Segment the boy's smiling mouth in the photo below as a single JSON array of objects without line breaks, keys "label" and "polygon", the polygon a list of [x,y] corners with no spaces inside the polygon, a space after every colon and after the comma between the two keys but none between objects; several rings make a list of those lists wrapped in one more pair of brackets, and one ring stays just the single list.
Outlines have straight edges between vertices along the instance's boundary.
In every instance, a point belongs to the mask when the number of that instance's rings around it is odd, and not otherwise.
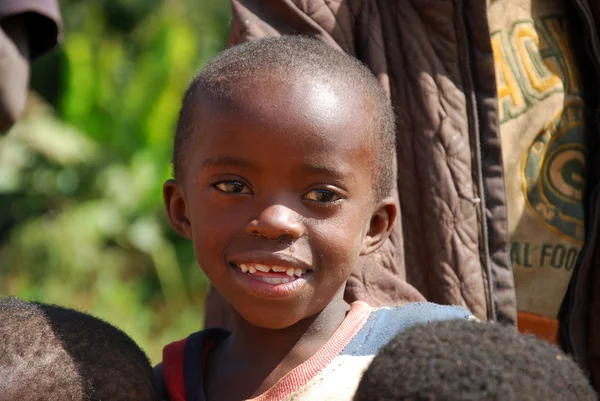
[{"label": "boy's smiling mouth", "polygon": [[276,285],[289,283],[301,277],[302,275],[307,273],[307,270],[302,268],[277,265],[269,265],[257,263],[242,263],[237,266],[242,273],[246,273],[250,275],[255,279],[269,284]]},{"label": "boy's smiling mouth", "polygon": [[234,261],[230,262],[230,266],[238,273],[238,277],[254,292],[258,295],[270,298],[275,297],[288,296],[300,289],[306,283],[306,279],[310,277],[312,272],[312,266],[300,260],[282,255],[267,254],[261,252],[243,256],[238,258]]},{"label": "boy's smiling mouth", "polygon": [[288,285],[296,284],[299,281],[306,281],[304,280],[308,275],[309,271],[302,268],[277,265],[270,265],[259,263],[242,263],[236,266],[238,271],[240,272],[252,282],[259,281],[262,285],[274,288],[277,287],[282,290]]}]

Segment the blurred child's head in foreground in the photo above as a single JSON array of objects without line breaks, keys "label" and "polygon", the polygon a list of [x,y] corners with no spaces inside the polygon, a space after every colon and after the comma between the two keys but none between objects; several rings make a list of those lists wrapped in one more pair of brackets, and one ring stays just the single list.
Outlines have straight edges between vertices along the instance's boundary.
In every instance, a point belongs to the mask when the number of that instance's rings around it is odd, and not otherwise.
[{"label": "blurred child's head in foreground", "polygon": [[154,389],[151,366],[144,352],[124,333],[106,322],[81,312],[53,305],[22,301],[16,298],[10,297],[0,300],[0,399],[24,401],[42,400],[47,401],[152,401],[157,399]]},{"label": "blurred child's head in foreground", "polygon": [[393,110],[383,88],[369,70],[354,58],[317,40],[297,35],[252,41],[226,50],[210,62],[194,79],[185,94],[176,132],[173,157],[174,179],[164,183],[164,198],[171,224],[177,232],[193,241],[197,260],[216,289],[242,318],[256,326],[272,329],[286,328],[329,307],[341,310],[345,283],[359,257],[373,252],[387,239],[397,213],[397,203],[389,195],[394,185],[395,133]]},{"label": "blurred child's head in foreground", "polygon": [[468,321],[451,320],[416,326],[401,332],[380,350],[365,373],[356,392],[354,401],[425,401],[510,400],[514,401],[537,400],[565,401],[576,400],[597,400],[597,396],[584,374],[573,361],[556,347],[529,335],[521,335],[512,327]]}]

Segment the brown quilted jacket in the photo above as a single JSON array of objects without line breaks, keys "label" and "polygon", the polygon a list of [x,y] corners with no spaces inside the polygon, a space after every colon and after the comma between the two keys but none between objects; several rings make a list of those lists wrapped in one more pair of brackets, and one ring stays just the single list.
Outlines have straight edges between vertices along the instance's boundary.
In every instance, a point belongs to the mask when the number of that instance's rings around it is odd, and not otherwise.
[{"label": "brown quilted jacket", "polygon": [[[230,44],[262,37],[287,34],[302,34],[314,36],[362,60],[374,73],[390,95],[397,115],[398,163],[397,191],[402,217],[388,243],[376,254],[363,260],[349,280],[346,294],[347,300],[362,299],[375,306],[426,299],[437,303],[465,305],[481,320],[493,320],[514,324],[516,320],[516,304],[510,259],[505,188],[498,118],[494,64],[487,20],[486,1],[448,0],[232,0],[233,17]],[[599,226],[597,186],[600,169],[596,150],[598,141],[597,101],[600,48],[595,15],[600,15],[600,2],[591,4],[584,0],[572,0],[576,43],[573,47],[589,70],[585,72],[589,126],[588,161],[590,168],[586,201],[586,242],[561,311],[561,335],[565,348],[574,354],[579,363],[594,374],[596,386],[600,385],[600,292],[590,288],[600,288],[600,256],[595,247]],[[218,294],[209,296],[208,325],[220,324]]]}]

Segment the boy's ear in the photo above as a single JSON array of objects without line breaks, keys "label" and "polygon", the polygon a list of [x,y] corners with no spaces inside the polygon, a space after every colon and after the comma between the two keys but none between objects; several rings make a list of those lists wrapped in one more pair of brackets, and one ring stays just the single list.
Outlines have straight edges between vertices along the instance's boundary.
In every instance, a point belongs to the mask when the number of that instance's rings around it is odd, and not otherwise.
[{"label": "boy's ear", "polygon": [[163,186],[163,197],[168,217],[171,225],[176,232],[187,239],[192,239],[191,225],[187,215],[187,210],[182,191],[180,187],[175,180],[171,179],[165,182]]},{"label": "boy's ear", "polygon": [[373,214],[365,237],[363,240],[363,246],[360,255],[362,256],[367,255],[377,250],[387,239],[391,232],[398,213],[398,203],[391,197],[387,197],[380,201]]}]

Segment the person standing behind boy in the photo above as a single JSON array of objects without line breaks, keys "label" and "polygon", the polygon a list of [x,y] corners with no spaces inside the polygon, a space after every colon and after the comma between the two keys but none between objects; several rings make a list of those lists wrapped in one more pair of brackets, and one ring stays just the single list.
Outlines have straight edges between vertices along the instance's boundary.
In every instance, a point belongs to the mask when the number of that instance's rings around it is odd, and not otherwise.
[{"label": "person standing behind boy", "polygon": [[193,80],[185,94],[175,136],[173,160],[174,178],[164,183],[164,202],[173,230],[192,241],[198,263],[227,304],[232,317],[233,332],[218,328],[204,330],[164,347],[162,365],[156,368],[171,401],[236,400],[350,400],[362,373],[375,353],[397,332],[415,324],[435,320],[472,318],[465,308],[418,303],[395,308],[374,309],[363,302],[346,303],[343,298],[345,284],[359,256],[374,252],[388,237],[397,214],[397,202],[388,195],[395,179],[392,163],[395,153],[393,112],[387,96],[370,71],[353,58],[316,40],[293,35],[250,42],[227,50],[211,61]]},{"label": "person standing behind boy", "polygon": [[[433,303],[466,305],[479,319],[519,324],[520,329],[557,343],[560,321],[560,343],[594,379],[595,386],[600,386],[600,285],[598,239],[600,216],[598,189],[600,174],[598,104],[600,61],[600,39],[597,33],[600,11],[596,2],[580,0],[404,1],[352,0],[333,2],[321,0],[264,2],[256,0],[232,0],[233,18],[230,43],[294,33],[313,36],[360,59],[372,70],[392,99],[397,119],[398,192],[401,206],[401,222],[373,260],[364,258],[349,280],[347,299],[368,299],[379,304],[400,303],[413,299],[408,284]],[[207,325],[226,324],[217,297],[211,297],[207,317]]]},{"label": "person standing behind boy", "polygon": [[1,0],[0,5],[0,49],[1,53],[0,64],[0,135],[6,133],[17,120],[23,111],[27,97],[29,85],[30,62],[55,46],[60,38],[61,20],[59,6],[57,0]]}]

